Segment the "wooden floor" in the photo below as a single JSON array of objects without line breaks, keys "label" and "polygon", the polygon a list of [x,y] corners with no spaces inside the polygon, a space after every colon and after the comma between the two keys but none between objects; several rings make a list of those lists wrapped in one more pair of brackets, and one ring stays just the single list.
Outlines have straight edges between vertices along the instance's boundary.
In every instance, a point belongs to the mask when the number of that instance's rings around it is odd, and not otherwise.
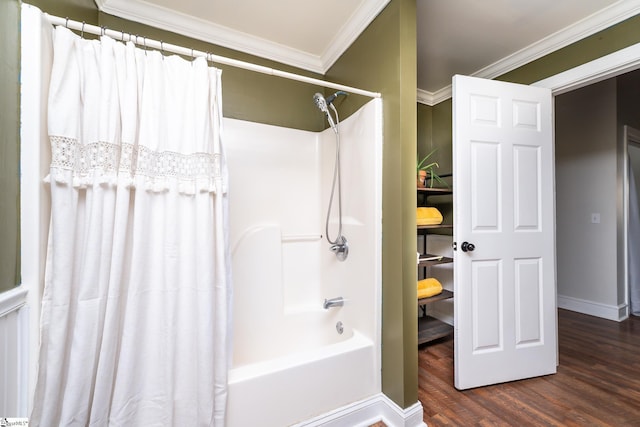
[{"label": "wooden floor", "polygon": [[423,420],[429,427],[446,426],[640,426],[640,318],[634,317],[620,323],[559,309],[559,334],[560,364],[557,374],[543,377],[458,392],[453,386],[453,339],[449,338],[419,347],[419,399],[423,406]]}]

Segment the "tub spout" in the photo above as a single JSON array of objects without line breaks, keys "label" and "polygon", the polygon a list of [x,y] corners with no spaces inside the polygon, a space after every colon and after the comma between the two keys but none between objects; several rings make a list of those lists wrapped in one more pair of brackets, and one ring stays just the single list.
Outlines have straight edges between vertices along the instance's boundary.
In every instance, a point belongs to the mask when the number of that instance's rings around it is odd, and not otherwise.
[{"label": "tub spout", "polygon": [[325,300],[323,305],[324,309],[328,309],[332,307],[339,307],[344,305],[344,298],[342,297],[336,297],[338,298],[326,299]]}]

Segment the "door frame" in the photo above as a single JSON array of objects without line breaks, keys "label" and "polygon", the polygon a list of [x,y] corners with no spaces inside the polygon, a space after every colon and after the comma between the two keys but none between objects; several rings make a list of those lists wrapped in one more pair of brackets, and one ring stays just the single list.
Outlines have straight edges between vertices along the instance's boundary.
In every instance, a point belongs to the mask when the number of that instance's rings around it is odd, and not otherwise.
[{"label": "door frame", "polygon": [[[551,90],[554,97],[628,72],[640,69],[640,42],[612,53],[531,84],[533,86],[545,87]],[[587,306],[582,312],[617,321],[625,320],[629,315],[628,296],[627,261],[625,256],[623,262],[618,264],[618,274],[623,276],[625,293],[625,305],[617,309],[615,313],[611,309],[606,312],[591,313]],[[626,254],[626,239],[627,223],[626,218],[627,200],[625,195],[622,207],[624,215],[619,215],[618,232],[618,249],[622,254]],[[626,143],[623,149],[625,153],[618,153],[620,163],[627,157]],[[626,178],[618,176],[623,185],[623,190],[626,195],[627,187]],[[617,174],[626,172],[626,162],[625,164]]]},{"label": "door frame", "polygon": [[548,88],[552,90],[552,95],[555,96],[623,74],[640,68],[640,42],[612,53],[533,83],[530,85]]},{"label": "door frame", "polygon": [[640,129],[635,128],[624,124],[623,158],[622,177],[621,181],[623,184],[623,234],[622,236],[624,264],[624,281],[625,301],[627,316],[630,314],[630,300],[629,277],[629,225],[630,209],[629,200],[630,196],[629,189],[629,146],[631,145],[640,148]]}]

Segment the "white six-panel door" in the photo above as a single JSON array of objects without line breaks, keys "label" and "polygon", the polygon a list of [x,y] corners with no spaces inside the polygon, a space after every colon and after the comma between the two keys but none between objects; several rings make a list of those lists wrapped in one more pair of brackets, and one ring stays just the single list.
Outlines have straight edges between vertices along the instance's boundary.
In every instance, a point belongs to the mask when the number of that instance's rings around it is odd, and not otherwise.
[{"label": "white six-panel door", "polygon": [[552,97],[548,89],[455,75],[453,83],[454,234],[457,249],[454,254],[455,387],[462,389],[555,373],[557,364],[554,204],[554,179]]}]

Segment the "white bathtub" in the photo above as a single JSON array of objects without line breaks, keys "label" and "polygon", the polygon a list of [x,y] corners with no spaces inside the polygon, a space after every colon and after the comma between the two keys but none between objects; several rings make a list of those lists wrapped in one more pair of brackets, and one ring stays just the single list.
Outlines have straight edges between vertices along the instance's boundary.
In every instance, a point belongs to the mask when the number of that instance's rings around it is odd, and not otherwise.
[{"label": "white bathtub", "polygon": [[344,341],[309,350],[305,350],[278,358],[234,368],[229,372],[229,398],[227,410],[228,427],[254,426],[269,427],[281,427],[296,423],[375,394],[379,384],[373,370],[376,350],[373,342],[354,330],[351,337]]},{"label": "white bathtub", "polygon": [[[373,101],[341,124],[341,147],[343,207],[343,231],[349,242],[350,252],[346,262],[337,261],[323,235],[333,167],[335,144],[333,131],[316,133],[225,119],[225,150],[230,172],[230,234],[234,290],[233,325],[233,365],[229,375],[228,426],[236,427],[257,425],[279,427],[297,424],[380,393],[380,192],[375,179],[380,165],[378,128],[375,123],[380,106]],[[323,309],[324,299],[344,297],[344,306]],[[330,234],[335,238],[335,204]]]},{"label": "white bathtub", "polygon": [[[319,268],[318,258],[333,257],[326,247],[326,242],[312,236],[283,239],[280,226],[264,226],[252,228],[241,238],[233,252],[234,290],[234,345],[233,366],[229,374],[229,399],[227,418],[229,427],[241,427],[254,425],[280,427],[297,423],[344,405],[370,396],[380,390],[376,369],[378,359],[373,340],[354,328],[352,320],[358,297],[347,289],[340,296],[337,289],[326,297],[345,296],[344,306],[323,309],[323,290],[332,286],[323,286],[322,276],[303,278],[310,268]],[[303,289],[291,296],[287,290],[291,287]]]}]

